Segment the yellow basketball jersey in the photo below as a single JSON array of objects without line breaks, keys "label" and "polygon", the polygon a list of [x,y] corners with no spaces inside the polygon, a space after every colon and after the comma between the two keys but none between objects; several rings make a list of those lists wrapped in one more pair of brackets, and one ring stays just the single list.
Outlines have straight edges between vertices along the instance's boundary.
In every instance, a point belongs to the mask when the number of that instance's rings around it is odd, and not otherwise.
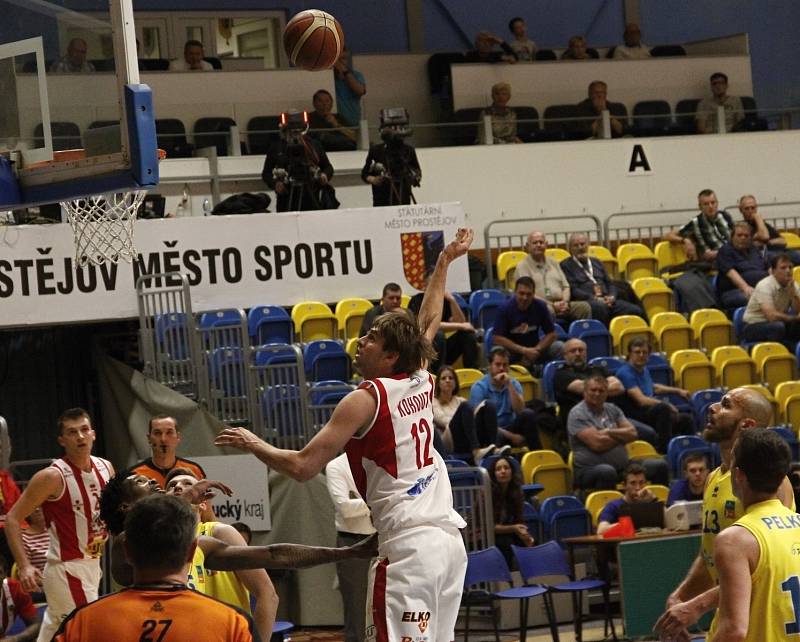
[{"label": "yellow basketball jersey", "polygon": [[746,528],[758,541],[760,552],[758,563],[752,575],[752,588],[749,627],[746,642],[762,642],[766,640],[782,640],[800,637],[800,516],[784,506],[779,500],[773,499],[750,506],[743,517],[737,521],[736,525]]},{"label": "yellow basketball jersey", "polygon": [[743,508],[741,502],[734,496],[732,486],[730,469],[724,472],[719,467],[713,471],[709,475],[703,498],[703,527],[701,539],[701,551],[707,569],[714,583],[718,582],[717,572],[713,562],[714,548],[714,541],[719,532],[733,524],[737,519],[743,515]]},{"label": "yellow basketball jersey", "polygon": [[[249,614],[251,613],[250,602],[250,594],[233,571],[219,571],[204,568],[205,578],[205,594],[216,598],[223,602],[237,607]],[[214,527],[218,522],[198,523],[198,535],[212,537]]]},{"label": "yellow basketball jersey", "polygon": [[207,594],[206,573],[204,566],[204,553],[198,544],[195,548],[194,556],[188,572],[188,576],[187,585],[191,588],[201,593]]}]

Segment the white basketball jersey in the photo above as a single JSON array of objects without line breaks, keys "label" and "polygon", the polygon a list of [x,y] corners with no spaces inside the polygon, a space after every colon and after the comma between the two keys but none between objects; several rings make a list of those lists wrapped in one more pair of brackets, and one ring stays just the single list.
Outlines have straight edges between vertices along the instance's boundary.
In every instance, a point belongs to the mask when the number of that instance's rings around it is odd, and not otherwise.
[{"label": "white basketball jersey", "polygon": [[48,562],[58,562],[79,559],[99,559],[102,553],[103,546],[108,536],[105,525],[99,517],[99,499],[101,491],[110,477],[111,465],[106,460],[91,456],[91,470],[83,471],[64,459],[55,460],[52,465],[60,472],[64,481],[64,487],[58,498],[44,502],[42,506],[50,535],[50,544],[47,556]]},{"label": "white basketball jersey", "polygon": [[369,427],[360,435],[352,437],[345,448],[357,488],[371,509],[373,523],[378,532],[383,534],[419,526],[436,526],[448,528],[463,528],[466,524],[453,509],[452,492],[445,464],[433,445],[434,424],[432,411],[433,381],[429,373],[422,370],[410,376],[400,374],[395,378],[381,378],[365,381],[360,387],[374,390],[378,402],[376,413]]}]

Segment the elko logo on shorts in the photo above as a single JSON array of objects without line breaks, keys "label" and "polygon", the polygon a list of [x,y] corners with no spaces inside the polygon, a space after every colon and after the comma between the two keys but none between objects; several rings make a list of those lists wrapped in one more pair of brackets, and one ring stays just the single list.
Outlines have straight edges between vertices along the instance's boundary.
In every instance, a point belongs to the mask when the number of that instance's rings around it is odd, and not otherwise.
[{"label": "elko logo on shorts", "polygon": [[424,633],[428,626],[428,622],[430,618],[430,612],[412,611],[414,612],[403,612],[402,618],[402,622],[417,622],[421,633]]}]

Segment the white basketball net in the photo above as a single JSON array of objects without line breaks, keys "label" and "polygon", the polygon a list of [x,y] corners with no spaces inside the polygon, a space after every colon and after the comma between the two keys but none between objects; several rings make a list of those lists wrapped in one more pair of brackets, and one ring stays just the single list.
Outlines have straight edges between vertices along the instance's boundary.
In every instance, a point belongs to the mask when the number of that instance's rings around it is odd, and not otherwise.
[{"label": "white basketball net", "polygon": [[116,263],[122,260],[131,263],[137,254],[134,243],[134,226],[138,210],[147,191],[135,191],[103,194],[61,202],[67,213],[74,234],[76,266],[81,267],[91,264],[100,265],[106,262]]}]

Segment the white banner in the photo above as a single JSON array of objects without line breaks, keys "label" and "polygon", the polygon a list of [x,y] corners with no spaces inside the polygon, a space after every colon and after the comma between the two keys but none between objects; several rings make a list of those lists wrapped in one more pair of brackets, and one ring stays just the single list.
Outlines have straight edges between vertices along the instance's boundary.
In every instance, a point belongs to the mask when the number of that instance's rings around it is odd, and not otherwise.
[{"label": "white banner", "polygon": [[228,524],[242,522],[248,525],[252,531],[264,531],[271,530],[271,514],[270,509],[267,467],[250,455],[224,455],[220,456],[193,457],[193,461],[201,465],[205,472],[207,479],[222,481],[234,491],[229,498],[219,492],[212,502],[212,508],[218,520]]},{"label": "white banner", "polygon": [[[189,277],[194,311],[232,307],[247,308],[262,304],[291,305],[307,299],[331,303],[347,297],[379,298],[385,282],[398,282],[406,293],[413,294],[421,287],[426,270],[431,269],[441,248],[454,237],[456,230],[464,224],[464,211],[458,202],[394,207],[312,212],[145,220],[136,223],[137,262],[75,269],[72,233],[68,225],[3,227],[0,236],[0,327],[129,318],[138,316],[135,283],[140,273],[183,272]],[[469,291],[468,263],[464,257],[449,268],[448,288],[457,291]]]}]

